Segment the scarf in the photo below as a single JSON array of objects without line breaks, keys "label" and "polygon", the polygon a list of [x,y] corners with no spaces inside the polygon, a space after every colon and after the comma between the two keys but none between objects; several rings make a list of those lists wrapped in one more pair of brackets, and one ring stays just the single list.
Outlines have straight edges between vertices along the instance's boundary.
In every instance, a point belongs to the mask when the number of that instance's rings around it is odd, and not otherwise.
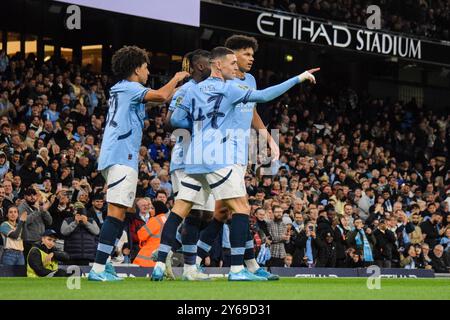
[{"label": "scarf", "polygon": [[298,225],[300,224],[296,224],[298,223],[294,221],[292,224],[292,225],[294,228],[298,233],[302,231],[304,226],[304,224]]},{"label": "scarf", "polygon": [[339,225],[335,226],[338,228],[341,234],[342,239],[345,240],[345,236],[344,229]]},{"label": "scarf", "polygon": [[358,247],[364,246],[363,247],[364,261],[369,262],[373,262],[374,260],[373,261],[372,251],[369,243],[365,234],[363,230],[359,230],[355,238],[356,243]]},{"label": "scarf", "polygon": [[405,246],[410,243],[410,238],[407,232],[406,231],[406,226],[404,226],[402,231],[403,239],[403,243]]},{"label": "scarf", "polygon": [[313,258],[312,247],[312,238],[310,237],[308,237],[306,244],[306,250],[305,255],[307,256],[308,260],[308,264],[312,264],[314,260]]},{"label": "scarf", "polygon": [[263,265],[265,265],[266,262],[271,259],[270,248],[265,244],[263,244],[259,252],[256,261],[257,259],[258,264]]}]

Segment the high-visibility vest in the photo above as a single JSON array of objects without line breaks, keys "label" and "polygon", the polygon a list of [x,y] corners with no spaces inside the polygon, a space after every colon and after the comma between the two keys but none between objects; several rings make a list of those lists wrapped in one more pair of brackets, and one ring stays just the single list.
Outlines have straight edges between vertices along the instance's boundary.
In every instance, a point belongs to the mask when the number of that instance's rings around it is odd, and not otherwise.
[{"label": "high-visibility vest", "polygon": [[[58,269],[58,262],[56,261],[51,261],[47,263],[46,264],[45,260],[48,254],[36,247],[33,247],[30,251],[31,253],[31,250],[37,250],[40,252],[42,263],[44,267],[45,268],[52,271],[57,271]],[[28,262],[27,261],[27,277],[39,277],[36,273],[30,266]],[[28,257],[27,260],[28,261]]]},{"label": "high-visibility vest", "polygon": [[138,230],[137,235],[139,240],[139,244],[140,250],[133,262],[133,264],[136,264],[142,267],[152,267],[157,263],[151,260],[151,256],[154,251],[157,250],[160,244],[161,237],[161,233],[164,225],[167,219],[166,215],[161,215],[154,217],[150,218],[146,224]]}]

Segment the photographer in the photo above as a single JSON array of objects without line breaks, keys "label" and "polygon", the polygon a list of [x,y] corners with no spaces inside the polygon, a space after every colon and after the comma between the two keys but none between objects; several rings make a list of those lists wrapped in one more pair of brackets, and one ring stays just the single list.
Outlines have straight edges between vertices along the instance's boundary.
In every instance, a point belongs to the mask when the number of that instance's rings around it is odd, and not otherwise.
[{"label": "photographer", "polygon": [[53,221],[52,217],[48,211],[50,204],[49,200],[44,201],[40,198],[40,194],[32,187],[28,187],[24,193],[25,201],[19,205],[18,209],[20,213],[27,212],[27,218],[23,234],[24,246],[24,256],[26,257],[29,251],[35,242],[40,241],[41,235],[47,227],[51,226]]},{"label": "photographer", "polygon": [[364,261],[364,265],[367,266],[373,264],[374,260],[373,255],[373,247],[376,242],[376,240],[370,228],[363,229],[363,224],[362,219],[358,218],[354,220],[354,224],[355,228],[351,231],[348,234],[347,242],[348,246],[355,248],[359,252],[361,252],[362,260]]},{"label": "photographer", "polygon": [[100,230],[96,223],[92,218],[88,218],[86,210],[82,203],[77,202],[74,205],[75,212],[73,217],[65,219],[61,227],[61,234],[65,236],[64,249],[70,256],[71,264],[82,265],[88,265],[89,263],[94,261],[98,242],[97,237],[100,231]]}]

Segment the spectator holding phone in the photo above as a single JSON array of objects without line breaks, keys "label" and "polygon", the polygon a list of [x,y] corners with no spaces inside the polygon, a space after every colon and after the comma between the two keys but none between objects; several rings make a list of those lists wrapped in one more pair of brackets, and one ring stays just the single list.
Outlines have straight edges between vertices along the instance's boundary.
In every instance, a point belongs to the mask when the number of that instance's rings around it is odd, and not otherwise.
[{"label": "spectator holding phone", "polygon": [[3,222],[0,226],[0,232],[4,239],[4,249],[2,259],[1,261],[3,265],[7,265],[11,266],[18,265],[25,265],[25,261],[23,253],[24,248],[23,245],[22,235],[25,223],[27,219],[27,213],[25,212],[21,213],[19,219],[19,212],[17,206],[9,206],[7,214],[7,221]]},{"label": "spectator holding phone", "polygon": [[65,237],[61,233],[61,227],[64,220],[68,218],[73,216],[73,208],[70,203],[70,193],[67,188],[62,188],[57,192],[51,207],[49,208],[49,212],[52,216],[52,220],[51,229],[56,230],[58,239],[62,239]]},{"label": "spectator holding phone", "polygon": [[315,230],[315,226],[313,222],[308,222],[305,228],[295,240],[294,245],[296,249],[294,252],[294,260],[293,265],[297,267],[304,266],[313,267],[316,261],[319,246]]},{"label": "spectator holding phone", "polygon": [[89,263],[94,261],[98,242],[97,236],[101,231],[96,223],[92,218],[88,218],[84,205],[78,202],[74,204],[74,216],[70,218],[66,218],[63,222],[61,228],[61,234],[66,237],[64,244],[64,251],[70,255],[71,263],[79,265],[88,265]]}]

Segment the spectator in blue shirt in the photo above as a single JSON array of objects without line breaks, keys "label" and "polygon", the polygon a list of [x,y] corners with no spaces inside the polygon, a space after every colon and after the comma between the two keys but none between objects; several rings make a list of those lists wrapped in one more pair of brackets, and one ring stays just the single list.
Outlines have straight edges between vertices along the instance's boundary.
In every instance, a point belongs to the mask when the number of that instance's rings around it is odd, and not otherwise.
[{"label": "spectator in blue shirt", "polygon": [[96,83],[91,83],[90,86],[89,90],[85,96],[84,99],[84,103],[88,110],[89,115],[92,115],[99,104],[99,99],[97,95],[97,89],[98,87]]},{"label": "spectator in blue shirt", "polygon": [[57,105],[55,101],[51,101],[48,109],[44,111],[43,115],[44,115],[45,120],[50,120],[54,125],[56,121],[59,120],[59,115],[61,114],[57,111]]},{"label": "spectator in blue shirt", "polygon": [[149,155],[152,160],[157,162],[161,165],[166,161],[169,159],[169,151],[167,147],[167,146],[162,143],[163,140],[161,136],[156,136],[154,142],[154,143],[149,146]]}]

